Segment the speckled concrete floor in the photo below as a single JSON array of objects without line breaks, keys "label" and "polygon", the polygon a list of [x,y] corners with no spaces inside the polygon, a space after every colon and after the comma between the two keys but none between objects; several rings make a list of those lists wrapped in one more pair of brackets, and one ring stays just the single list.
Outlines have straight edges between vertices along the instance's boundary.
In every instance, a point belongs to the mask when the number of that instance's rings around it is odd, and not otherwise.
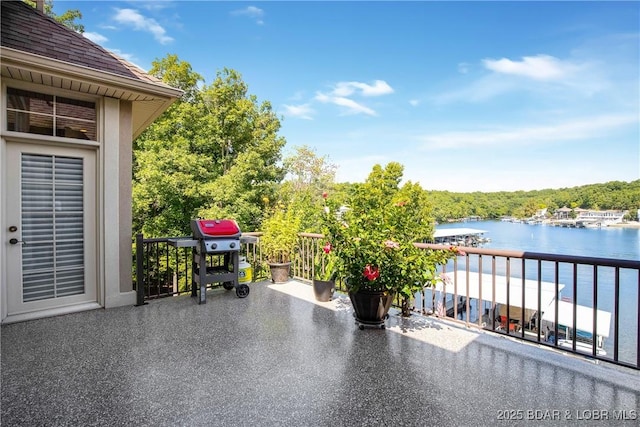
[{"label": "speckled concrete floor", "polygon": [[6,426],[130,426],[404,426],[519,425],[530,422],[539,425],[637,425],[640,414],[640,373],[576,358],[432,319],[390,317],[387,330],[372,329],[360,330],[355,326],[348,299],[339,298],[329,303],[313,303],[310,286],[293,282],[285,285],[251,284],[251,294],[244,300],[222,289],[209,291],[206,305],[199,305],[189,296],[153,301],[143,307],[126,307],[81,313],[3,326],[1,341],[1,425]]}]

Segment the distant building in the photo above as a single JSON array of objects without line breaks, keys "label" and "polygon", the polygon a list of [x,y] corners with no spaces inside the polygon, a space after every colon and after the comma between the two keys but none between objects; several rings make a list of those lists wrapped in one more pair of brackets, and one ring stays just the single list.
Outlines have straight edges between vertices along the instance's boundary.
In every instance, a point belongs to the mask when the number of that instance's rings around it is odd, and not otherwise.
[{"label": "distant building", "polygon": [[557,219],[570,219],[571,215],[572,209],[567,207],[568,206],[564,206],[564,207],[557,209],[554,214],[554,218]]},{"label": "distant building", "polygon": [[629,210],[594,210],[578,208],[572,209],[565,207],[556,210],[553,216],[553,221],[554,225],[558,225],[582,227],[604,227],[623,222],[623,218],[628,214]]},{"label": "distant building", "polygon": [[545,218],[547,214],[548,209],[546,208],[542,208],[544,209],[538,209],[535,214],[534,217],[537,218]]},{"label": "distant building", "polygon": [[607,210],[603,211],[595,210],[587,210],[581,209],[576,217],[576,221],[586,221],[599,222],[603,226],[620,223],[623,222],[624,216],[628,214],[628,210],[623,211],[617,210]]}]

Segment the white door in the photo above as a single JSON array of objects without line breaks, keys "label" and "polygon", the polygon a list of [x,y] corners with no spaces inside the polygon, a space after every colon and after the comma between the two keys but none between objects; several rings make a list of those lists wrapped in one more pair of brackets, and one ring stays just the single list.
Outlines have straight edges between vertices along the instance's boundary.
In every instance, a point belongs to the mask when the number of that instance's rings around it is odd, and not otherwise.
[{"label": "white door", "polygon": [[6,160],[7,184],[7,228],[5,232],[7,243],[7,315],[13,315],[97,301],[96,255],[97,240],[96,219],[96,153],[92,150],[43,146],[31,144],[8,143]]}]

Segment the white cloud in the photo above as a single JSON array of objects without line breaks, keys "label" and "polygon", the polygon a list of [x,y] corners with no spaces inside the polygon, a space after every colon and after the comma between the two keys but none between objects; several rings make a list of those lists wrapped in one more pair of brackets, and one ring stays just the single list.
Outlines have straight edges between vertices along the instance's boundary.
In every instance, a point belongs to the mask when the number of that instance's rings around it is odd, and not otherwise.
[{"label": "white cloud", "polygon": [[601,136],[606,132],[611,132],[619,128],[640,123],[640,118],[635,115],[605,115],[564,122],[560,124],[545,126],[504,129],[489,131],[448,132],[431,135],[425,135],[420,138],[423,142],[422,149],[431,149],[475,147],[533,145],[575,140],[587,140],[594,137]]},{"label": "white cloud", "polygon": [[331,103],[343,107],[344,114],[364,114],[372,116],[378,115],[373,109],[360,102],[354,101],[350,96],[372,97],[394,93],[393,88],[383,80],[376,80],[371,84],[353,81],[347,82],[339,82],[335,84],[330,92],[317,92],[314,100],[324,103]]},{"label": "white cloud", "polygon": [[552,56],[546,55],[539,55],[535,56],[524,56],[521,61],[514,61],[504,58],[498,60],[488,59],[484,59],[483,63],[486,68],[497,73],[504,74],[522,76],[536,80],[542,80],[546,81],[553,80],[562,80],[572,75],[579,67],[568,61],[562,61]]},{"label": "white cloud", "polygon": [[166,44],[172,42],[173,38],[166,35],[166,30],[161,26],[152,18],[148,18],[142,15],[138,11],[131,9],[116,9],[117,12],[114,18],[119,23],[131,26],[136,30],[141,31],[145,31],[151,33],[158,42],[162,44]]},{"label": "white cloud", "polygon": [[320,92],[319,91],[314,99],[320,102],[325,103],[331,103],[343,107],[344,111],[344,114],[359,114],[361,113],[372,116],[376,116],[377,114],[374,110],[353,100],[352,99],[340,96],[328,95]]},{"label": "white cloud", "polygon": [[459,63],[458,66],[458,72],[462,74],[467,74],[469,71],[469,64],[465,63]]},{"label": "white cloud", "polygon": [[303,98],[304,100],[305,95],[304,91],[297,91],[294,95],[288,98],[289,100],[294,101],[301,101]]},{"label": "white cloud", "polygon": [[141,1],[139,0],[135,2],[137,6],[145,9],[151,11],[161,11],[168,8],[173,6],[171,1],[166,0],[160,1],[155,0],[149,1]]},{"label": "white cloud", "polygon": [[357,92],[359,95],[366,96],[379,96],[394,93],[393,89],[389,84],[382,80],[375,80],[373,85],[359,82],[340,82],[336,84],[332,93],[336,96],[349,96]]},{"label": "white cloud", "polygon": [[408,101],[410,105],[414,106],[415,107],[419,105],[420,104],[420,100],[416,99],[412,99]]},{"label": "white cloud", "polygon": [[303,119],[309,120],[313,120],[312,115],[316,112],[307,104],[300,105],[284,105],[285,110],[284,115],[292,117],[297,117]]},{"label": "white cloud", "polygon": [[509,94],[526,93],[536,99],[548,100],[553,99],[557,102],[580,103],[579,98],[590,98],[597,94],[606,95],[612,86],[609,76],[611,69],[601,62],[584,58],[561,59],[548,55],[524,56],[520,61],[506,58],[481,60],[486,71],[479,78],[469,71],[464,62],[458,65],[461,75],[454,89],[433,96],[431,100],[437,104],[445,104],[455,102],[478,103]]},{"label": "white cloud", "polygon": [[258,25],[263,25],[264,23],[263,16],[264,18],[264,11],[258,7],[252,6],[248,6],[248,7],[231,11],[231,15],[238,16],[246,16],[255,20]]},{"label": "white cloud", "polygon": [[346,114],[355,114],[362,113],[373,116],[378,115],[375,111],[351,99],[344,97],[332,97],[331,102],[335,104],[347,108]]},{"label": "white cloud", "polygon": [[495,74],[491,74],[480,78],[466,85],[451,91],[438,94],[432,97],[432,101],[437,104],[446,104],[455,102],[476,103],[485,101],[495,97],[518,89],[522,87],[514,81]]},{"label": "white cloud", "polygon": [[323,93],[319,92],[318,91],[314,99],[323,103],[330,102],[331,99],[332,98],[327,95]]},{"label": "white cloud", "polygon": [[98,33],[85,31],[82,35],[93,42],[97,44],[102,44],[108,41],[108,38]]}]

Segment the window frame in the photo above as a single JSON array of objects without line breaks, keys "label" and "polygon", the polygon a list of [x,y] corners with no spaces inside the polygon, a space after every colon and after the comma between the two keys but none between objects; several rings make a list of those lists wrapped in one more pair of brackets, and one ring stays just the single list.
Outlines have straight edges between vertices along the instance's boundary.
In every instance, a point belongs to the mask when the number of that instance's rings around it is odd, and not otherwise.
[{"label": "window frame", "polygon": [[[0,134],[14,139],[27,140],[36,140],[39,142],[48,141],[54,143],[61,143],[77,145],[83,145],[97,147],[101,145],[103,138],[104,121],[103,116],[103,97],[54,87],[27,83],[19,80],[3,79],[1,87],[2,95],[0,126]],[[49,96],[64,98],[77,101],[92,102],[95,106],[95,117],[96,139],[94,140],[59,136],[52,134],[56,131],[55,124],[51,135],[27,132],[8,130],[8,112],[15,109],[8,109],[8,88],[27,91]],[[64,120],[69,116],[59,116]],[[55,113],[51,117],[55,117]]]}]

